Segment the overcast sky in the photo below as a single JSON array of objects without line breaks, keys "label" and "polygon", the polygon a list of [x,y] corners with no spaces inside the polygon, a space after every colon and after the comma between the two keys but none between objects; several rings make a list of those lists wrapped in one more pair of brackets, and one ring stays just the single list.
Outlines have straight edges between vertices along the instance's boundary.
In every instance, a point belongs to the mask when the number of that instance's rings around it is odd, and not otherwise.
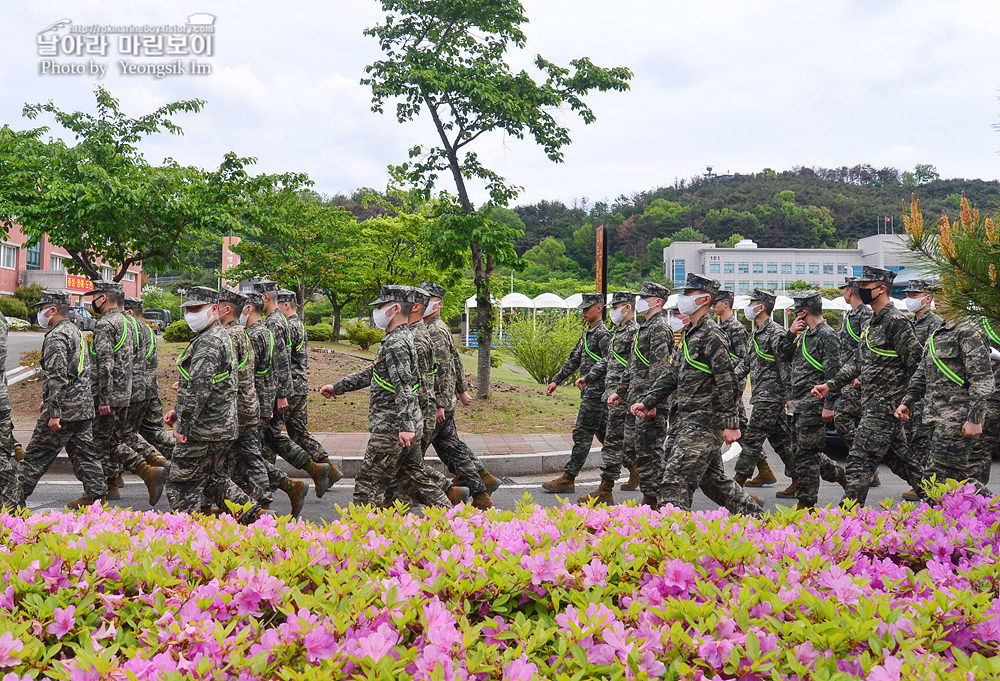
[{"label": "overcast sky", "polygon": [[[597,121],[588,126],[566,113],[573,140],[562,165],[551,164],[537,146],[498,135],[479,139],[476,149],[485,163],[525,189],[517,203],[551,200],[607,200],[703,173],[707,164],[719,172],[754,172],[766,167],[781,170],[797,165],[833,167],[860,163],[909,169],[918,163],[933,163],[943,177],[1000,178],[1000,100],[1000,3],[995,0],[802,1],[710,0],[668,1],[525,0],[528,43],[525,53],[511,56],[515,65],[528,67],[536,52],[559,64],[584,55],[603,66],[627,65],[635,74],[630,91],[589,96]],[[359,84],[365,65],[380,57],[376,42],[361,31],[379,20],[379,3],[362,0],[266,2],[54,0],[41,3],[7,3],[4,9],[4,47],[0,63],[0,121],[21,129],[38,125],[21,117],[22,105],[52,99],[63,109],[93,111],[93,86],[102,82],[134,117],[176,99],[200,98],[208,101],[201,114],[178,116],[184,137],[158,136],[143,147],[152,162],[170,156],[183,163],[216,167],[226,151],[258,157],[258,172],[308,172],[320,193],[348,192],[359,186],[385,187],[387,164],[403,161],[411,144],[435,142],[429,119],[400,127],[392,116],[371,113],[369,90]],[[62,18],[75,24],[183,24],[191,13],[215,14],[214,57],[197,59],[212,66],[211,76],[120,75],[118,61],[168,64],[169,58],[122,57],[112,35],[106,57],[57,57],[60,64],[96,61],[109,65],[106,76],[40,74],[37,34]]]}]

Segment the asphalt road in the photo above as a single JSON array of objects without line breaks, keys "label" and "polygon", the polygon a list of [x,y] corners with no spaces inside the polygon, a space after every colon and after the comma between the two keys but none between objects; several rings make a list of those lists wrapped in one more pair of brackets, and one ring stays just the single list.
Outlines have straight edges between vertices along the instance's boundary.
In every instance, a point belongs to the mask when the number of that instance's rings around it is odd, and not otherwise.
[{"label": "asphalt road", "polygon": [[18,366],[22,353],[30,350],[41,349],[43,339],[45,334],[42,332],[13,332],[8,334],[7,349],[7,354],[5,368],[8,371]]}]

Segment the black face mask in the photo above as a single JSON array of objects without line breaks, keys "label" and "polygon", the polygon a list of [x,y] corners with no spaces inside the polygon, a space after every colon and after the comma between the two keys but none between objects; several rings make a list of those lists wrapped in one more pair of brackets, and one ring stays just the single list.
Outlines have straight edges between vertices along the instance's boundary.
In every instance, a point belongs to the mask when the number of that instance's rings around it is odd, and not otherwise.
[{"label": "black face mask", "polygon": [[91,307],[94,313],[99,316],[102,314],[99,306],[96,301],[96,299],[95,299],[91,301]]},{"label": "black face mask", "polygon": [[[874,289],[859,288],[859,294],[862,304],[870,305],[877,296],[875,292],[879,290],[878,288]],[[879,296],[881,293],[879,291]]]}]

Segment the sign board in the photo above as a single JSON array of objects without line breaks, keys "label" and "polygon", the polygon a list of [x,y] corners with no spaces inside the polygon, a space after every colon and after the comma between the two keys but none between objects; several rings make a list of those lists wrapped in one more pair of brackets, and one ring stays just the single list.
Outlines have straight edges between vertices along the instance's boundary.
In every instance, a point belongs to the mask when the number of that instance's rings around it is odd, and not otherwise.
[{"label": "sign board", "polygon": [[608,252],[605,228],[602,224],[596,230],[596,291],[603,294],[606,300],[607,292],[607,268]]},{"label": "sign board", "polygon": [[93,290],[93,286],[89,277],[70,274],[66,274],[66,289],[75,291],[88,292]]}]

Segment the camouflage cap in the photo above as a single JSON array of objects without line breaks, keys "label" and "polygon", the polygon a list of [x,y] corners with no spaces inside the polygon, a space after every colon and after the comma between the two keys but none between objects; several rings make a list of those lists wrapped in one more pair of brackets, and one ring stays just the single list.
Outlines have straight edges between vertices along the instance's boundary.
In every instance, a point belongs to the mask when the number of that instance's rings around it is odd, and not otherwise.
[{"label": "camouflage cap", "polygon": [[279,289],[278,283],[276,281],[265,279],[254,282],[253,286],[255,291],[261,293],[276,293]]},{"label": "camouflage cap", "polygon": [[584,310],[594,305],[600,304],[604,305],[606,301],[606,297],[604,294],[596,292],[588,292],[582,294],[582,299],[580,303],[577,307],[578,310]]},{"label": "camouflage cap", "polygon": [[431,296],[426,290],[421,287],[410,287],[415,293],[415,298],[414,302],[421,304],[425,308],[426,308]]},{"label": "camouflage cap", "polygon": [[862,276],[858,279],[858,283],[875,282],[881,282],[891,285],[896,277],[896,273],[890,270],[866,265],[863,268]]},{"label": "camouflage cap", "polygon": [[776,302],[776,294],[770,291],[764,289],[756,288],[750,294],[750,299],[765,303],[772,304]]},{"label": "camouflage cap", "polygon": [[186,300],[179,306],[182,308],[200,306],[208,304],[218,304],[220,296],[219,292],[211,288],[200,286],[195,286],[187,289]]},{"label": "camouflage cap", "polygon": [[251,304],[257,307],[262,307],[264,303],[264,297],[262,293],[251,290],[245,290],[240,292],[244,297],[246,301],[243,305]]},{"label": "camouflage cap", "polygon": [[142,298],[136,297],[126,297],[124,302],[124,306],[126,310],[132,310],[141,311],[143,308],[143,302]]},{"label": "camouflage cap", "polygon": [[822,303],[822,296],[820,292],[815,290],[809,290],[807,291],[797,291],[793,293],[792,297],[795,307],[803,307],[818,302]]},{"label": "camouflage cap", "polygon": [[446,291],[442,285],[428,281],[424,281],[420,283],[419,287],[428,293],[429,296],[444,299]]},{"label": "camouflage cap", "polygon": [[644,281],[638,295],[641,297],[656,297],[661,298],[665,301],[670,296],[670,290],[665,286],[655,282],[649,281]]},{"label": "camouflage cap", "polygon": [[415,287],[399,285],[386,285],[381,287],[379,298],[369,304],[371,306],[376,306],[381,305],[387,302],[416,302],[417,295]]},{"label": "camouflage cap", "polygon": [[932,293],[940,290],[939,282],[925,279],[911,279],[906,288],[902,290],[905,293],[925,293],[930,292]]},{"label": "camouflage cap", "polygon": [[70,306],[71,296],[69,291],[50,289],[42,291],[39,301],[32,306],[39,307],[46,305],[61,305]]},{"label": "camouflage cap", "polygon": [[104,279],[91,280],[93,288],[92,290],[83,294],[84,295],[95,295],[109,293],[117,293],[122,294],[124,291],[123,283]]},{"label": "camouflage cap", "polygon": [[242,309],[247,303],[247,297],[245,293],[236,289],[229,287],[221,287],[219,290],[219,301],[232,303]]},{"label": "camouflage cap", "polygon": [[278,302],[283,303],[287,302],[290,303],[297,304],[297,298],[295,292],[284,288],[279,288],[277,298]]},{"label": "camouflage cap", "polygon": [[677,288],[678,291],[689,289],[704,291],[715,295],[719,290],[721,286],[720,282],[692,272],[687,274],[686,280],[683,286]]},{"label": "camouflage cap", "polygon": [[612,294],[611,304],[614,305],[623,303],[627,303],[634,306],[637,294],[635,292],[627,291],[617,291]]},{"label": "camouflage cap", "polygon": [[734,298],[733,292],[727,289],[720,289],[717,293],[714,298],[715,302],[728,302],[732,305]]},{"label": "camouflage cap", "polygon": [[856,288],[859,283],[859,277],[846,277],[844,284],[840,288]]}]

